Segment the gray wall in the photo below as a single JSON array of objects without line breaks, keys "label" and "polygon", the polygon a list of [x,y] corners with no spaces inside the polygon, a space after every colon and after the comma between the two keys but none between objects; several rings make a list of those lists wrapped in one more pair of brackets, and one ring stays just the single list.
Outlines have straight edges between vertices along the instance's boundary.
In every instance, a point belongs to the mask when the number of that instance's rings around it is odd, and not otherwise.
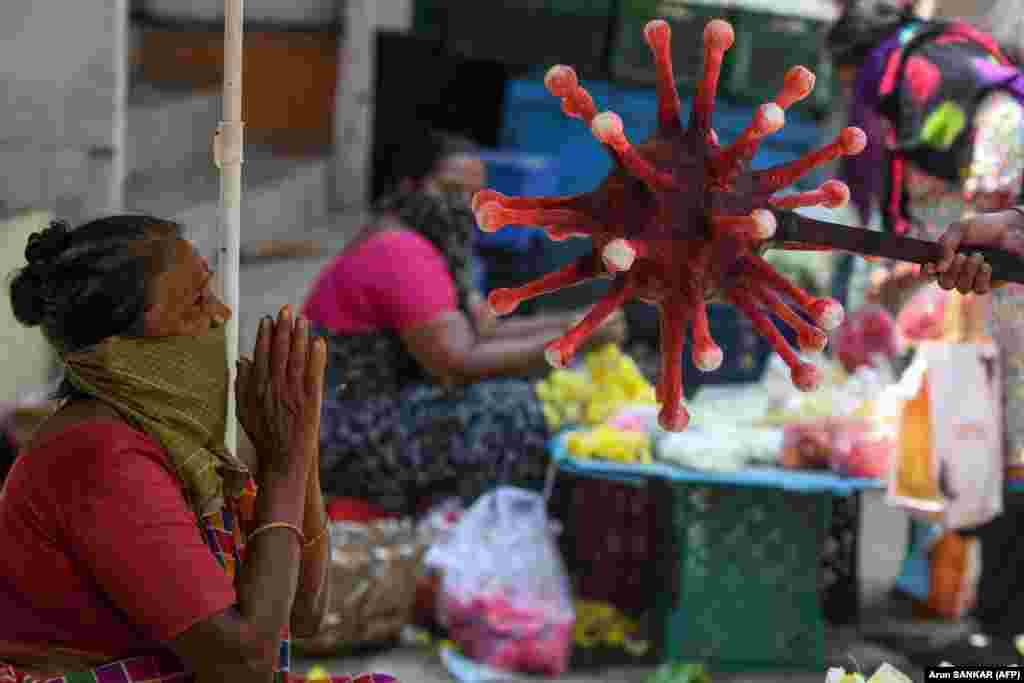
[{"label": "gray wall", "polygon": [[3,0],[0,7],[0,87],[7,95],[6,106],[0,109],[0,166],[5,180],[0,184],[0,200],[7,210],[29,207],[53,207],[72,218],[105,209],[119,202],[116,193],[111,191],[111,173],[118,173],[125,92],[125,49],[126,0]]}]

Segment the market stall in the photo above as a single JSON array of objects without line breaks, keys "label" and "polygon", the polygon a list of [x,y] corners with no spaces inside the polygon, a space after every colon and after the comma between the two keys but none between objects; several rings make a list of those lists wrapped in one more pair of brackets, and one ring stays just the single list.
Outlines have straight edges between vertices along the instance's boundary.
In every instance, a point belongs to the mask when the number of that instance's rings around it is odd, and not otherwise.
[{"label": "market stall", "polygon": [[[815,359],[830,369],[820,390],[805,395],[793,389],[781,360],[773,357],[760,383],[705,386],[688,405],[693,419],[686,432],[666,433],[658,427],[654,390],[632,358],[611,346],[587,355],[576,367],[555,371],[538,386],[551,427],[559,432],[550,445],[558,481],[595,489],[594,481],[614,482],[583,503],[574,503],[567,516],[567,555],[587,577],[577,587],[583,599],[601,598],[635,608],[644,601],[628,586],[633,578],[652,589],[653,638],[661,643],[662,658],[707,661],[715,670],[823,666],[825,613],[823,597],[832,589],[854,593],[845,606],[856,618],[856,550],[836,567],[833,538],[845,532],[833,527],[835,520],[856,529],[857,521],[832,519],[836,500],[856,498],[861,491],[882,489],[895,446],[892,376],[866,365],[848,373],[838,360]],[[629,539],[642,535],[653,556],[631,551]],[[629,515],[638,504],[649,506],[653,525]],[[616,576],[599,585],[595,575],[617,571],[634,577]],[[590,543],[587,527],[601,528],[601,541]],[[772,615],[776,624],[769,630],[754,615]],[[633,500],[632,505],[615,502],[618,495]]]}]

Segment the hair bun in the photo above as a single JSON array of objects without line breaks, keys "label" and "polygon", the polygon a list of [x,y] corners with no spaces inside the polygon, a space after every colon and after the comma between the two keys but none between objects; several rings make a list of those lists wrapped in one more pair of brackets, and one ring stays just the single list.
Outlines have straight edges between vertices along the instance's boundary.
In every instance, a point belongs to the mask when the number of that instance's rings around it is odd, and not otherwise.
[{"label": "hair bun", "polygon": [[31,265],[48,265],[53,263],[67,248],[71,240],[71,233],[69,225],[63,221],[54,221],[43,231],[31,234],[28,241],[25,252],[26,261]]}]

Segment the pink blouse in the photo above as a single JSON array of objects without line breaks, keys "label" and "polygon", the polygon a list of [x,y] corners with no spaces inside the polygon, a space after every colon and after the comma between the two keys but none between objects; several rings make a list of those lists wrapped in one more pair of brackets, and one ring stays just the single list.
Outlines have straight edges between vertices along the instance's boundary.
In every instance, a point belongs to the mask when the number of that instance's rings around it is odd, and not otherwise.
[{"label": "pink blouse", "polygon": [[458,309],[458,299],[454,282],[445,259],[437,248],[426,238],[411,230],[395,229],[377,233],[350,249],[343,250],[318,276],[302,308],[303,313],[310,321],[336,333],[360,333],[385,329],[402,330],[426,323],[445,313]]}]

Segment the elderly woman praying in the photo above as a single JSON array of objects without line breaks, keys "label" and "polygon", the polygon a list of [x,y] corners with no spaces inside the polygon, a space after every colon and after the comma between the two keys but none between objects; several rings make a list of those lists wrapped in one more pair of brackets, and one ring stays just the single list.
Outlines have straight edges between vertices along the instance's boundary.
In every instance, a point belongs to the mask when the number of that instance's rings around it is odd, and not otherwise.
[{"label": "elderly woman praying", "polygon": [[286,310],[261,322],[253,357],[238,363],[238,419],[255,447],[251,462],[236,457],[225,445],[227,378],[225,321],[231,313],[210,291],[211,272],[175,223],[147,216],[122,215],[98,219],[73,230],[59,221],[30,237],[25,254],[28,263],[9,283],[14,316],[24,325],[39,326],[64,363],[65,377],[60,407],[40,428],[12,466],[0,499],[0,681],[282,681],[287,671],[289,634],[310,635],[318,630],[328,598],[325,577],[330,544],[318,477],[318,439],[326,353],[322,342],[311,340],[306,322]]}]

